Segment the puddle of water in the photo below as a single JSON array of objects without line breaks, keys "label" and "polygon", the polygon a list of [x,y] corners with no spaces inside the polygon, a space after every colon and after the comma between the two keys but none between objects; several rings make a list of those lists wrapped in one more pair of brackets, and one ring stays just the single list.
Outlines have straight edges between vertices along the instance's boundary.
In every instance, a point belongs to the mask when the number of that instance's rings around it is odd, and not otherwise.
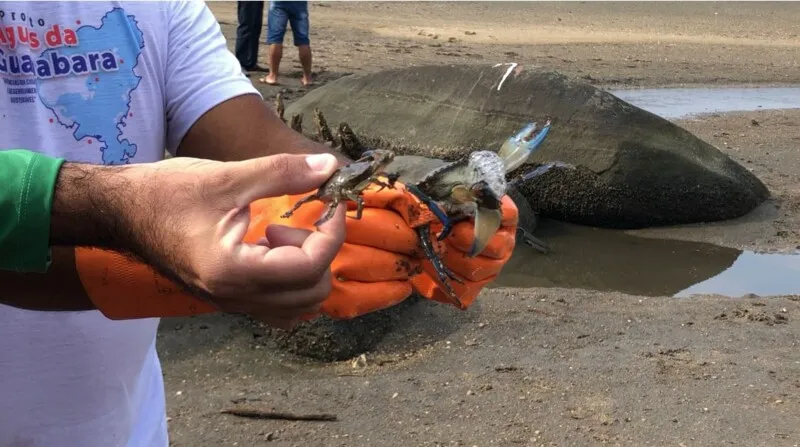
[{"label": "puddle of water", "polygon": [[504,268],[501,274],[489,287],[515,287],[576,288],[601,291],[613,291],[642,296],[667,296],[686,297],[695,294],[715,294],[737,297],[752,293],[761,296],[800,294],[800,254],[762,254],[703,243],[637,237],[613,230],[594,228],[543,220],[535,233],[550,245],[552,251],[545,255],[519,243],[514,254]]},{"label": "puddle of water", "polygon": [[668,88],[607,90],[608,92],[629,103],[667,119],[685,118],[700,114],[745,111],[777,109],[791,109],[800,108],[800,87],[775,87],[729,88]]},{"label": "puddle of water", "polygon": [[697,294],[717,294],[736,297],[751,293],[761,296],[790,295],[800,293],[800,254],[784,254],[756,253],[749,251],[742,252],[732,266],[719,274],[685,289],[674,296],[685,297]]}]

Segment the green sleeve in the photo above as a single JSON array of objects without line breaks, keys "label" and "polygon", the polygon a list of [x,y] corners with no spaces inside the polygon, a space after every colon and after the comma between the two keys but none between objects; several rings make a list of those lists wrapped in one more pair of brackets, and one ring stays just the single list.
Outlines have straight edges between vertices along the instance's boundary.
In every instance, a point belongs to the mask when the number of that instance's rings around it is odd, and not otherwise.
[{"label": "green sleeve", "polygon": [[58,173],[65,160],[58,158],[53,158],[25,150],[0,150],[0,270],[45,273],[50,265],[50,231],[52,202]]}]

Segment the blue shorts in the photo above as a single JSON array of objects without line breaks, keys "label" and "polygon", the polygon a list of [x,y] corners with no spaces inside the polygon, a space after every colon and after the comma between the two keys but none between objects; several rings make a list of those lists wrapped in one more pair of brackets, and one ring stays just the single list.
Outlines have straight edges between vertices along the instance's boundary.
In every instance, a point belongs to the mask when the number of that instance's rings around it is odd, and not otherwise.
[{"label": "blue shorts", "polygon": [[271,1],[268,12],[267,35],[266,44],[282,44],[286,30],[287,22],[290,23],[293,35],[293,42],[295,46],[309,45],[309,22],[308,5],[307,1]]}]

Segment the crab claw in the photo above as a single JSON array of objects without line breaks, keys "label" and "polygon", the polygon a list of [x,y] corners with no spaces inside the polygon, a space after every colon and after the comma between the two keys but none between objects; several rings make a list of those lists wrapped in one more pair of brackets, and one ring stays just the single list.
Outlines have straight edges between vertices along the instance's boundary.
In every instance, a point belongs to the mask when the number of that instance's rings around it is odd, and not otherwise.
[{"label": "crab claw", "polygon": [[550,129],[551,122],[548,120],[543,128],[537,133],[537,123],[530,123],[515,135],[507,139],[498,152],[498,154],[504,161],[506,168],[506,172],[510,172],[520,167],[541,144],[545,139]]},{"label": "crab claw", "polygon": [[481,253],[486,247],[491,239],[500,227],[502,221],[501,202],[501,198],[496,196],[496,193],[491,190],[485,182],[480,182],[472,187],[472,193],[476,206],[474,226],[474,239],[468,255],[470,257],[474,257]]},{"label": "crab claw", "polygon": [[474,231],[474,241],[468,253],[468,257],[474,257],[481,253],[487,246],[491,238],[497,231],[500,227],[502,219],[502,215],[501,210],[484,208],[479,207],[476,212],[475,216]]}]

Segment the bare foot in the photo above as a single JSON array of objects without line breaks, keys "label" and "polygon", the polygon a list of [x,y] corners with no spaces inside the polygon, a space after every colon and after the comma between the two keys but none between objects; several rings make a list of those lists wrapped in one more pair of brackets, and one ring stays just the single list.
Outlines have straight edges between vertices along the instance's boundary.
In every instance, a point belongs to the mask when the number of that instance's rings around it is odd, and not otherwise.
[{"label": "bare foot", "polygon": [[308,76],[304,75],[302,79],[302,84],[305,88],[306,87],[313,85],[313,81],[310,75]]},{"label": "bare foot", "polygon": [[266,76],[259,78],[258,82],[264,83],[270,85],[276,85],[278,84],[277,80],[277,76],[271,73]]}]

